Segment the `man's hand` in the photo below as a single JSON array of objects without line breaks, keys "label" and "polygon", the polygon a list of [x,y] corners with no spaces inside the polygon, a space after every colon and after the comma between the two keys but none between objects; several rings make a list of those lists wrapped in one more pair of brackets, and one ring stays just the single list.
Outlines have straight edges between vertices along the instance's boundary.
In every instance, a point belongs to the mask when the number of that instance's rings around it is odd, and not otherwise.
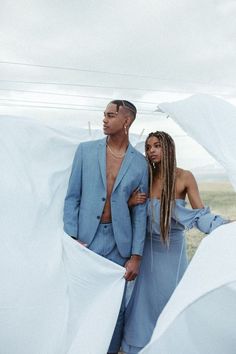
[{"label": "man's hand", "polygon": [[78,243],[85,247],[87,247],[87,244],[84,243],[78,240],[77,241]]},{"label": "man's hand", "polygon": [[71,237],[80,244],[85,247],[87,247],[87,244],[86,244],[82,242],[76,238],[72,236]]},{"label": "man's hand", "polygon": [[141,256],[139,255],[132,255],[130,259],[126,262],[125,266],[126,270],[126,272],[124,276],[127,281],[131,281],[135,279],[137,276],[139,272],[139,269],[141,260]]}]

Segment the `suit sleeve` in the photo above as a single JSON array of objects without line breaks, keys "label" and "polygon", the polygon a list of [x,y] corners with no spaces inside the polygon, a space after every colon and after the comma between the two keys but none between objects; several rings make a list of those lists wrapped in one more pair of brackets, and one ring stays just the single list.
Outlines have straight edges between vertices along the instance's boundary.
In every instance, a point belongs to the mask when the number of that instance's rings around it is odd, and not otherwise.
[{"label": "suit sleeve", "polygon": [[[132,249],[131,254],[134,255],[142,255],[143,251],[146,234],[147,212],[147,203],[143,203],[145,204],[140,204],[136,206],[131,209],[132,226],[133,236]],[[144,193],[148,194],[148,168],[146,165],[139,185],[139,190]]]},{"label": "suit sleeve", "polygon": [[71,174],[69,180],[67,192],[64,204],[64,214],[63,218],[64,224],[64,231],[69,235],[75,238],[78,238],[79,231],[78,228],[78,222],[79,212],[81,197],[82,173],[82,144],[80,144],[75,154],[72,166]]}]

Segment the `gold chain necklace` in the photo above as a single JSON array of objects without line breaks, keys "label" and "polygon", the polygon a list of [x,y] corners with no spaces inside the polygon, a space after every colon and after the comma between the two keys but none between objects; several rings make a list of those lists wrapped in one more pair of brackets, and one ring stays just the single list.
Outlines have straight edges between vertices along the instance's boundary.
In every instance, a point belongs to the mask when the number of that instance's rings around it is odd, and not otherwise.
[{"label": "gold chain necklace", "polygon": [[108,149],[113,156],[114,157],[118,159],[120,159],[124,157],[126,153],[125,151],[122,155],[119,155],[113,152],[108,143],[105,145],[109,148]]}]

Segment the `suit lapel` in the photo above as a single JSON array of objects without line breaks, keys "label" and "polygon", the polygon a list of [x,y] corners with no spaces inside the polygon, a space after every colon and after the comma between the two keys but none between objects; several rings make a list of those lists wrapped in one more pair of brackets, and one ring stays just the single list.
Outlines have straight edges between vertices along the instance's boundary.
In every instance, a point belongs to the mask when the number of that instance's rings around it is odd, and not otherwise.
[{"label": "suit lapel", "polygon": [[104,187],[106,191],[107,186],[106,185],[106,139],[104,139],[99,143],[98,152],[98,157],[100,170],[104,186]]},{"label": "suit lapel", "polygon": [[129,144],[126,154],[122,163],[114,185],[113,190],[112,192],[116,191],[115,190],[118,186],[125,174],[130,165],[135,154],[135,151],[131,144]]}]

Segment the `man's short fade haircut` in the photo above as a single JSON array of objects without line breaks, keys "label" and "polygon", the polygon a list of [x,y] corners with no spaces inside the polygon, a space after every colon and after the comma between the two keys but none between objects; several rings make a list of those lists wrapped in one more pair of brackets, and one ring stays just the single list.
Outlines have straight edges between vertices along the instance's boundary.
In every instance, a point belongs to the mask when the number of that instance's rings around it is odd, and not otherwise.
[{"label": "man's short fade haircut", "polygon": [[130,102],[126,100],[114,100],[109,103],[114,104],[115,104],[117,108],[117,112],[118,112],[120,107],[122,107],[127,110],[131,113],[133,119],[135,119],[136,118],[137,110],[135,106]]}]

